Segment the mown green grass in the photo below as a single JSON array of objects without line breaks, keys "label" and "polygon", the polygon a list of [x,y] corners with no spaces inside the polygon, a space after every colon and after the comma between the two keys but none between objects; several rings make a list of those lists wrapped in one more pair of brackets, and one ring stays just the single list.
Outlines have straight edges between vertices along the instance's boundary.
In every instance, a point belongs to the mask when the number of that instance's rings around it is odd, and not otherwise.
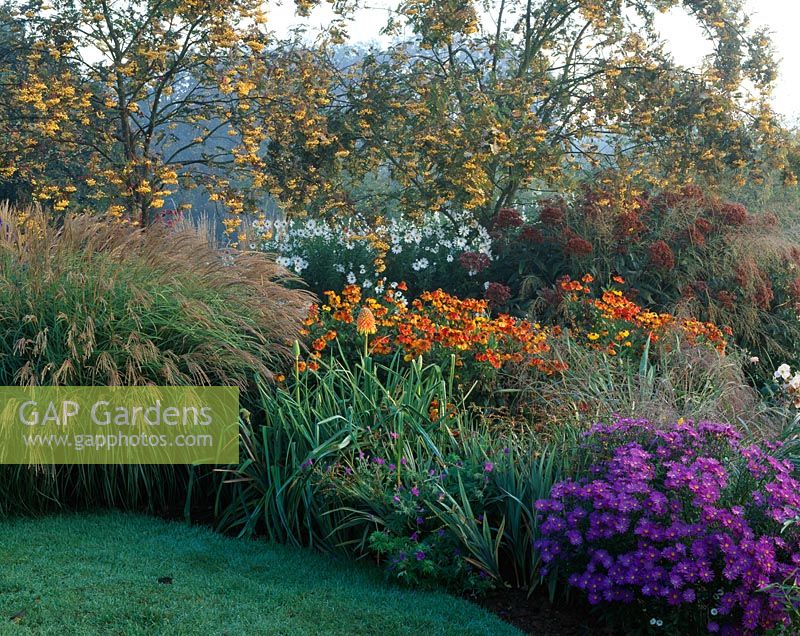
[{"label": "mown green grass", "polygon": [[[207,530],[130,514],[111,513],[0,521],[0,634],[181,634],[380,635],[409,634],[444,635],[511,635],[519,632],[470,603],[444,594],[413,592],[387,584],[373,568],[338,562],[320,554],[265,543],[227,538]],[[172,583],[159,583],[160,577],[171,577]]]}]

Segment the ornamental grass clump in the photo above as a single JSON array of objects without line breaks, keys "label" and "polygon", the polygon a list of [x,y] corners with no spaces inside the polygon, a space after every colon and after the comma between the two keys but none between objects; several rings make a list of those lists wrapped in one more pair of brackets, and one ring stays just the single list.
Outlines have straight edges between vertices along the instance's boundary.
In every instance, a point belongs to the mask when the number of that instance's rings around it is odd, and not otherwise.
[{"label": "ornamental grass clump", "polygon": [[627,632],[647,633],[662,628],[673,633],[757,633],[790,623],[784,603],[771,586],[796,579],[800,558],[800,534],[794,527],[782,532],[785,523],[800,516],[800,487],[791,462],[780,459],[776,449],[747,444],[730,425],[711,423],[680,423],[663,431],[642,420],[619,420],[610,425],[596,425],[588,434],[586,449],[593,462],[585,475],[555,483],[548,498],[536,502],[542,537],[535,544],[546,571],[555,573],[572,587],[581,590],[592,605],[602,607],[604,616]]},{"label": "ornamental grass clump", "polygon": [[0,383],[6,385],[237,385],[245,391],[255,376],[269,377],[291,358],[290,344],[297,336],[311,299],[310,294],[282,286],[290,274],[263,254],[231,254],[216,249],[194,228],[170,228],[158,223],[143,230],[86,216],[67,218],[59,228],[38,212],[18,213],[11,209],[0,209],[3,230],[0,234],[0,326],[4,335],[0,348]]},{"label": "ornamental grass clump", "polygon": [[[144,230],[87,216],[68,217],[58,227],[42,213],[0,207],[0,385],[48,386],[157,385],[234,385],[240,387],[243,406],[252,398],[256,378],[268,378],[291,361],[290,341],[298,334],[311,296],[281,285],[289,273],[262,254],[229,254],[215,249],[204,235],[192,228],[170,228],[158,223]],[[1,466],[0,516],[16,512],[39,512],[61,507],[78,508],[116,506],[128,509],[149,509],[172,514],[182,509],[189,493],[190,468],[183,466]],[[196,500],[202,499],[201,488],[194,488]]]}]

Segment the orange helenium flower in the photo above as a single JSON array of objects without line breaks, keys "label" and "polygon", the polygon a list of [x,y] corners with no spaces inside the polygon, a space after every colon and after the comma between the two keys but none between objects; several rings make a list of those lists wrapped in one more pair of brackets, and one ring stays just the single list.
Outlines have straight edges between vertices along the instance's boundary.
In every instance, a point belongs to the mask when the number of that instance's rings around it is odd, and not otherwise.
[{"label": "orange helenium flower", "polygon": [[[611,355],[615,355],[614,341],[622,342],[622,346],[630,347],[631,343],[626,339],[634,332],[654,342],[671,329],[675,329],[684,336],[689,344],[694,345],[703,343],[711,345],[721,353],[725,352],[727,341],[725,337],[728,332],[726,327],[720,328],[709,322],[702,322],[692,318],[681,318],[668,313],[660,313],[648,310],[625,296],[622,291],[613,287],[603,290],[600,298],[593,298],[591,289],[577,281],[565,277],[560,283],[561,290],[567,292],[566,299],[590,309],[589,324],[583,327],[589,331],[586,336],[593,343],[592,347],[606,352]],[[604,338],[608,333],[624,332],[625,336]],[[615,282],[621,281],[620,277],[613,277]]]},{"label": "orange helenium flower", "polygon": [[361,296],[361,289],[355,285],[348,285],[339,293],[331,291],[324,292],[328,302],[310,315],[312,337],[327,340],[326,333],[347,331],[347,325],[352,324],[358,335],[368,335],[361,327],[368,327],[365,309],[370,311],[374,326],[368,333],[377,335],[368,345],[370,353],[387,356],[399,349],[407,361],[423,356],[433,359],[453,355],[457,366],[461,366],[470,359],[499,370],[505,363],[526,364],[548,374],[564,370],[563,363],[549,355],[551,338],[560,335],[558,327],[546,328],[502,314],[491,318],[486,300],[457,298],[440,290],[424,292],[409,303],[399,292],[404,285],[397,285],[397,291],[390,289],[378,298]]}]

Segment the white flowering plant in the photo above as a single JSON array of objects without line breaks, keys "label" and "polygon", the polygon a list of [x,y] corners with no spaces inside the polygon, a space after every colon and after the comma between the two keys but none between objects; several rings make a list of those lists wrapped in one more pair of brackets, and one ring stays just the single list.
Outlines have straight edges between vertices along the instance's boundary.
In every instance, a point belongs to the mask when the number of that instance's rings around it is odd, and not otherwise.
[{"label": "white flowering plant", "polygon": [[242,247],[276,254],[278,262],[302,277],[311,289],[319,294],[326,290],[337,290],[348,284],[356,284],[371,292],[381,293],[385,285],[391,282],[405,281],[412,292],[444,288],[453,293],[472,296],[482,294],[486,283],[484,276],[492,262],[492,239],[486,229],[467,218],[450,218],[438,213],[432,213],[421,224],[405,219],[381,219],[371,222],[364,218],[352,218],[345,221],[329,221],[313,219],[268,220],[264,218],[254,221],[245,229]]},{"label": "white flowering plant", "polygon": [[793,372],[789,364],[784,363],[780,365],[772,376],[779,385],[781,390],[793,404],[796,409],[800,409],[800,371]]}]

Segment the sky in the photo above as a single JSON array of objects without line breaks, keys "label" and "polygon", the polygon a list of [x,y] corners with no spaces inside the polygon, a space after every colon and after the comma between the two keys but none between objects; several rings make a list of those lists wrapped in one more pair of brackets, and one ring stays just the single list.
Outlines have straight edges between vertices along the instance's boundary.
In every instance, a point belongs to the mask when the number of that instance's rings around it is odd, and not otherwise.
[{"label": "sky", "polygon": [[[773,97],[774,108],[785,118],[787,124],[800,126],[800,37],[797,27],[800,22],[800,0],[744,0],[744,5],[754,27],[765,26],[770,31],[779,65],[779,73]],[[683,10],[675,9],[666,14],[659,15],[657,22],[677,62],[689,66],[696,65],[710,50],[710,45],[692,19]],[[366,0],[366,8],[359,9],[349,30],[352,42],[364,44],[375,41],[384,43],[388,40],[378,33],[388,17],[387,7],[396,5],[396,1],[384,0]],[[285,35],[298,20],[294,13],[294,3],[289,0],[284,0],[283,5],[270,10],[270,20],[276,32]],[[326,24],[332,17],[328,3],[323,3],[312,14],[309,20],[312,25]]]},{"label": "sky", "polygon": [[[797,27],[800,22],[800,2],[796,0],[746,0],[744,4],[754,27],[766,26],[770,31],[776,56],[779,62],[779,72],[773,96],[774,108],[791,124],[800,125],[800,36],[797,31]],[[671,51],[677,62],[687,65],[696,64],[710,49],[693,20],[683,13],[674,10],[660,17],[659,26],[670,45]]]}]

